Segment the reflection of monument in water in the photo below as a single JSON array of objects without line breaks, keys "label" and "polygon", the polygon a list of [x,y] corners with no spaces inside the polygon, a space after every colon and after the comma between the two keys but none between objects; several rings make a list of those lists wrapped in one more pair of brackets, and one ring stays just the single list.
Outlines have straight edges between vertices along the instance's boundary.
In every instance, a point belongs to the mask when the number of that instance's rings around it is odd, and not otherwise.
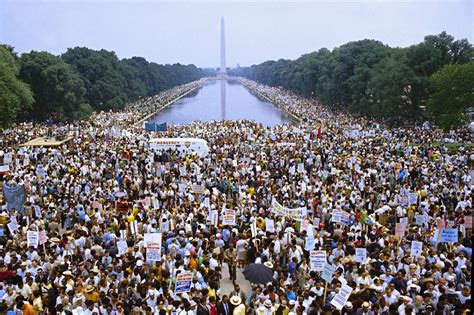
[{"label": "reflection of monument in water", "polygon": [[220,56],[220,69],[216,77],[220,80],[220,87],[221,107],[221,119],[225,121],[226,115],[226,76],[225,53],[225,24],[223,16],[221,20]]}]

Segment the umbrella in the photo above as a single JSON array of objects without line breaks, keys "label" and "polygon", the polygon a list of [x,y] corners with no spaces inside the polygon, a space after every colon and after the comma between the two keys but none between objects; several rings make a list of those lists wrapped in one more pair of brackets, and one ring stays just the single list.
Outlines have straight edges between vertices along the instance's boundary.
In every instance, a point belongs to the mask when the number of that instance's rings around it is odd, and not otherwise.
[{"label": "umbrella", "polygon": [[246,267],[245,268],[243,272],[245,279],[251,282],[251,283],[260,284],[265,284],[269,282],[273,281],[273,270],[262,264],[251,264]]}]

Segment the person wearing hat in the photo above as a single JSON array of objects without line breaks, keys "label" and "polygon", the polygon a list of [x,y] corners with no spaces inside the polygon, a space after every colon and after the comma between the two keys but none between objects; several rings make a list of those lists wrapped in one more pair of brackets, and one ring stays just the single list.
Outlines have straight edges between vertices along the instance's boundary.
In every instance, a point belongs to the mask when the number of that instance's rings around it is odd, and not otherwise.
[{"label": "person wearing hat", "polygon": [[275,311],[271,300],[267,298],[257,309],[256,311],[256,315],[273,315]]},{"label": "person wearing hat", "polygon": [[94,286],[92,285],[87,285],[84,290],[83,293],[85,299],[87,304],[87,301],[91,301],[93,303],[97,303],[99,300],[99,295],[96,291]]},{"label": "person wearing hat", "polygon": [[246,310],[245,306],[242,302],[241,296],[235,295],[230,297],[230,304],[234,305],[233,306],[233,310],[232,315],[246,315]]}]

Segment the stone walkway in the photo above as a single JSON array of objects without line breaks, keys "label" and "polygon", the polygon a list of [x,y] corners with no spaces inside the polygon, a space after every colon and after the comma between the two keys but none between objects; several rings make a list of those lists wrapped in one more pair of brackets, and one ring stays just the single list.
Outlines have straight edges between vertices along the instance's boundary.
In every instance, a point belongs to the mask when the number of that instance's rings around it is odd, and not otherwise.
[{"label": "stone walkway", "polygon": [[[221,285],[220,289],[221,295],[227,295],[234,290],[234,288],[232,282],[229,278],[228,268],[226,263],[224,263],[222,269],[223,269],[222,276]],[[245,279],[243,273],[242,274],[243,268],[237,268],[237,278],[236,282],[240,287],[243,292],[247,295],[248,295],[251,289],[250,284],[250,282]]]}]

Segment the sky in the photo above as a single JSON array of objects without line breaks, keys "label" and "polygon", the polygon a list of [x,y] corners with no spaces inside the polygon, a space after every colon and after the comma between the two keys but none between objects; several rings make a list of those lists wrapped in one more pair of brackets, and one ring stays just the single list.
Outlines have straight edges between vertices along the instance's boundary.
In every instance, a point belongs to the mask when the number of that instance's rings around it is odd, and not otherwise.
[{"label": "sky", "polygon": [[22,53],[37,50],[60,54],[66,51],[68,47],[84,46],[94,49],[114,50],[120,58],[139,56],[158,63],[167,64],[177,63],[194,64],[200,67],[215,67],[219,66],[220,40],[220,18],[224,16],[226,25],[226,62],[228,67],[247,66],[269,60],[292,59],[324,47],[332,49],[345,43],[368,38],[379,40],[393,47],[406,47],[423,41],[424,36],[446,31],[457,39],[466,37],[472,44],[474,27],[474,0],[417,1],[401,0],[397,1],[371,0],[320,1],[298,0],[227,0],[213,1],[191,0],[150,0],[146,1],[134,0],[0,0],[0,42],[14,46],[17,52]]}]

